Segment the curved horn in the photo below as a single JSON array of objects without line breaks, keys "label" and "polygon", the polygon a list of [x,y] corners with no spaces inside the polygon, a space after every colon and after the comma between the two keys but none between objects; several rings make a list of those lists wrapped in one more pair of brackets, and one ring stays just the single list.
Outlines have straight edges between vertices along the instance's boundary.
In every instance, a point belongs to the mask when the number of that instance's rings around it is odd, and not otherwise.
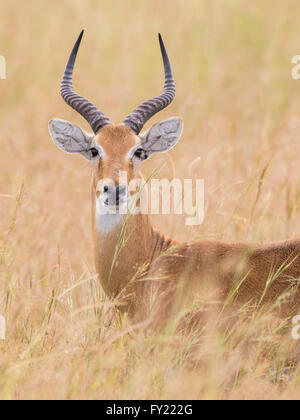
[{"label": "curved horn", "polygon": [[61,84],[61,94],[66,103],[83,116],[87,120],[94,132],[96,134],[103,126],[111,123],[107,117],[95,106],[90,102],[81,96],[77,94],[73,91],[72,80],[74,65],[79,47],[83,36],[84,31],[82,31],[79,36],[74,46],[68,61],[63,77]]},{"label": "curved horn", "polygon": [[162,39],[161,34],[159,34],[159,41],[164,65],[165,77],[164,91],[161,95],[154,98],[146,101],[137,108],[124,120],[124,124],[130,127],[138,134],[139,134],[144,125],[152,116],[166,107],[171,103],[174,98],[175,94],[175,85],[174,81],[171,67],[167,53]]}]

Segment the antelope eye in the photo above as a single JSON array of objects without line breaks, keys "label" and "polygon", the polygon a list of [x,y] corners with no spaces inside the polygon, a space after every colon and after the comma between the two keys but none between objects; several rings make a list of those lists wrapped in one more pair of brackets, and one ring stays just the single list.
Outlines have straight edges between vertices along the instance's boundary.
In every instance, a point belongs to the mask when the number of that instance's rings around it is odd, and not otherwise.
[{"label": "antelope eye", "polygon": [[90,150],[92,157],[97,157],[99,154],[98,150],[95,148],[91,148]]},{"label": "antelope eye", "polygon": [[139,159],[144,160],[148,158],[148,156],[146,152],[141,148],[139,148],[135,151],[134,156],[137,157]]}]

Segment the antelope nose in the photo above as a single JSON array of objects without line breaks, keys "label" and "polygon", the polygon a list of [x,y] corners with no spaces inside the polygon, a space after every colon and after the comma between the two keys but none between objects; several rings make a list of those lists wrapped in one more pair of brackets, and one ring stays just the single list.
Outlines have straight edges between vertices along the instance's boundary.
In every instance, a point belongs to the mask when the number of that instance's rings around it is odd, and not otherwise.
[{"label": "antelope nose", "polygon": [[126,191],[127,189],[126,185],[120,185],[116,187],[116,204],[119,204],[120,198],[124,197],[126,195]]}]

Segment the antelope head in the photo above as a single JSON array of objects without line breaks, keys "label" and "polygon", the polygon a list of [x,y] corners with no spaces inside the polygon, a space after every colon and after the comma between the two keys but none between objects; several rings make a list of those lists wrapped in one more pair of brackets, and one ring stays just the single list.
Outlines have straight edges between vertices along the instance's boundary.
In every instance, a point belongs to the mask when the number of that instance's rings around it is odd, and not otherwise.
[{"label": "antelope head", "polygon": [[[93,133],[88,133],[76,125],[60,119],[52,119],[49,124],[50,133],[56,145],[68,153],[80,153],[93,164],[94,176],[93,186],[98,205],[107,210],[119,208],[129,200],[128,184],[137,175],[140,164],[153,154],[167,151],[173,147],[179,139],[182,131],[182,119],[175,117],[156,124],[145,133],[140,134],[145,123],[155,114],[163,109],[171,103],[175,95],[175,85],[169,60],[161,35],[159,33],[159,41],[164,65],[165,79],[164,89],[161,95],[146,101],[136,108],[121,124],[115,125],[96,107],[86,99],[74,92],[72,84],[73,69],[77,54],[83,35],[82,31],[72,51],[65,70],[61,84],[61,94],[66,103],[83,116],[92,128]],[[120,181],[120,173],[126,173],[126,180]]]}]

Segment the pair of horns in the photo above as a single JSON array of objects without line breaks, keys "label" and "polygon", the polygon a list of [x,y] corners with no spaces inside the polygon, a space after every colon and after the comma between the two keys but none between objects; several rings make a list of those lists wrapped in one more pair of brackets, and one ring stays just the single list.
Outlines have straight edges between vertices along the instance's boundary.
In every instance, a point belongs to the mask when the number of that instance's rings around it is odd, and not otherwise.
[{"label": "pair of horns", "polygon": [[[72,84],[72,80],[74,65],[78,51],[83,35],[84,31],[82,31],[79,36],[73,48],[65,70],[61,85],[61,94],[66,103],[83,116],[87,121],[89,123],[95,134],[105,125],[111,124],[110,120],[94,105],[86,99],[74,92]],[[164,65],[165,79],[164,89],[162,94],[144,102],[139,106],[124,120],[124,124],[128,126],[134,130],[136,134],[139,134],[145,124],[152,116],[166,107],[171,103],[175,95],[175,85],[169,60],[161,35],[159,33],[159,41]]]}]

